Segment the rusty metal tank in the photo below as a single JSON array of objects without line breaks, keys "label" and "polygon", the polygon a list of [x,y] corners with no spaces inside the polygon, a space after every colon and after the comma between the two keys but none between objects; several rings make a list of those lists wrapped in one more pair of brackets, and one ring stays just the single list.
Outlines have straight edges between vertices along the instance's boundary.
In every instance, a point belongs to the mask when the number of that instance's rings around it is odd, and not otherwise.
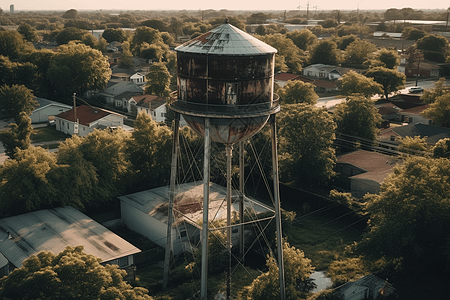
[{"label": "rusty metal tank", "polygon": [[177,93],[170,105],[171,109],[182,114],[189,126],[199,134],[204,135],[205,118],[209,118],[211,126],[211,140],[225,144],[233,144],[249,138],[260,130],[266,123],[270,115],[279,111],[278,98],[274,99],[273,89],[274,77],[274,61],[277,50],[243,31],[226,22],[218,27],[175,48],[177,55]]}]

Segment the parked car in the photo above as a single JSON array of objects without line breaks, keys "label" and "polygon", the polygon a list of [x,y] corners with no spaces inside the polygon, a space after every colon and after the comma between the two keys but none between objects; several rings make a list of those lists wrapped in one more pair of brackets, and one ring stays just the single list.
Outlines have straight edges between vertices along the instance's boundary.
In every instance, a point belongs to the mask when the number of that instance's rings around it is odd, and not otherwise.
[{"label": "parked car", "polygon": [[423,93],[423,88],[419,86],[414,86],[416,87],[412,87],[409,89],[409,93]]}]

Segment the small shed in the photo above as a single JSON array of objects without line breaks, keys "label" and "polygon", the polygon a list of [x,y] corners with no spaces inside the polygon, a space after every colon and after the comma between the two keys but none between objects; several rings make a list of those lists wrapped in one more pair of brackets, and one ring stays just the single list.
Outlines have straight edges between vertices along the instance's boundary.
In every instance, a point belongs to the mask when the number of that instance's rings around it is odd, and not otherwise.
[{"label": "small shed", "polygon": [[43,251],[49,251],[55,254],[62,252],[68,246],[74,246],[83,245],[86,253],[94,255],[102,259],[102,264],[115,264],[122,268],[126,268],[134,264],[133,255],[142,251],[141,250],[74,208],[69,206],[56,208],[41,210],[11,217],[0,219],[0,275],[7,275],[12,269],[21,267],[24,260]]},{"label": "small shed", "polygon": [[[166,246],[167,233],[169,190],[169,186],[164,186],[119,197],[121,204],[121,217],[127,227],[147,237],[154,242],[162,247]],[[175,192],[176,194],[174,202],[174,214],[175,220],[173,224],[172,237],[173,253],[177,254],[183,251],[190,251],[195,248],[200,240],[203,214],[203,182],[191,182],[178,185]],[[210,183],[210,198],[209,211],[208,215],[211,221],[216,220],[222,220],[226,219],[227,207],[225,199],[226,195],[226,188],[214,183]],[[273,209],[258,201],[244,196],[244,209],[256,215],[261,213],[274,212]],[[238,195],[232,195],[232,215],[239,211]],[[238,244],[238,227],[232,229],[234,236],[232,235],[233,245]]]},{"label": "small shed", "polygon": [[353,282],[349,282],[335,289],[334,294],[338,299],[347,300],[372,300],[379,299],[379,296],[386,297],[392,294],[395,290],[392,285],[386,280],[380,278],[373,274],[370,274],[358,280]]}]

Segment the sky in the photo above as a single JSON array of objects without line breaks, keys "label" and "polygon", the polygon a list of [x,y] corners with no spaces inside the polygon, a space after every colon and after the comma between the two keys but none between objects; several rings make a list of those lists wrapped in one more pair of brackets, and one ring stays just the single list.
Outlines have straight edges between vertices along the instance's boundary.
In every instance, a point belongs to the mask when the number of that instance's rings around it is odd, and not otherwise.
[{"label": "sky", "polygon": [[[50,10],[65,11],[71,9],[75,9],[79,11],[86,10],[194,10],[219,9],[236,10],[299,10],[306,11],[308,5],[308,1],[286,0],[281,2],[274,0],[227,0],[223,1],[211,0],[167,0],[163,1],[147,0],[137,0],[133,1],[121,0],[10,0],[7,2],[0,0],[0,6],[5,12],[9,11],[10,4],[14,4],[15,11],[33,11]],[[422,1],[416,0],[399,0],[395,1],[387,0],[349,0],[342,1],[330,0],[309,0],[309,7],[310,11],[332,10],[336,9],[341,10],[355,10],[359,8],[361,10],[385,10],[391,8],[399,8],[410,7],[414,9],[447,9],[450,5],[447,1],[437,0]]]}]

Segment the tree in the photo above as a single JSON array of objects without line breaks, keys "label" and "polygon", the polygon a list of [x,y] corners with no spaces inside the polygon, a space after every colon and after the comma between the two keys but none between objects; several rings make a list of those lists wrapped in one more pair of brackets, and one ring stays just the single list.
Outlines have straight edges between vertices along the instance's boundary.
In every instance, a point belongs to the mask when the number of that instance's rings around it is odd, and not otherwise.
[{"label": "tree", "polygon": [[137,117],[131,138],[127,144],[126,152],[129,158],[134,175],[134,180],[132,180],[135,186],[141,188],[145,187],[150,188],[161,186],[166,183],[170,177],[170,170],[171,158],[170,156],[172,143],[171,132],[166,126],[160,126],[148,115],[142,112]]},{"label": "tree", "polygon": [[395,50],[389,50],[385,48],[383,48],[379,50],[374,54],[374,61],[376,61],[371,64],[374,66],[381,66],[390,69],[394,69],[399,65],[400,61],[400,56],[399,56],[397,51]]},{"label": "tree", "polygon": [[0,31],[0,55],[3,55],[9,57],[9,59],[15,59],[19,58],[21,54],[27,50],[31,50],[31,47],[26,44],[23,39],[22,35],[18,32],[14,30],[8,30],[6,31]]},{"label": "tree", "polygon": [[93,255],[85,253],[83,246],[67,246],[65,250],[56,255],[48,251],[42,251],[24,261],[22,267],[16,269],[8,276],[0,280],[0,296],[4,299],[50,299],[59,300],[66,299],[103,300],[112,299],[135,300],[151,300],[147,289],[139,287],[133,287],[125,281],[126,271],[118,269],[118,265],[101,265],[101,259]]},{"label": "tree", "polygon": [[[108,203],[115,197],[121,194],[127,186],[130,173],[130,163],[125,152],[125,147],[129,140],[129,135],[124,131],[119,129],[111,132],[108,130],[95,130],[88,135],[82,138],[75,136],[60,144],[58,152],[58,160],[59,164],[72,166],[72,170],[82,170],[84,174],[89,174],[89,181],[87,187],[88,191],[82,190],[83,187],[77,187],[77,191],[78,195],[84,195],[88,197],[86,200],[82,198],[82,204],[90,208],[97,208]],[[96,173],[94,178],[90,175],[91,169],[83,170],[85,164],[92,166]],[[82,178],[77,178],[78,182]]]},{"label": "tree", "polygon": [[[283,249],[284,261],[286,299],[302,299],[302,293],[306,290],[299,290],[300,286],[308,281],[314,269],[311,265],[311,260],[305,257],[304,252],[292,246],[283,238]],[[249,288],[247,299],[255,300],[274,299],[279,298],[280,292],[279,272],[276,260],[271,256],[266,259],[267,272],[263,273],[254,280]],[[311,285],[305,284],[310,287]]]},{"label": "tree", "polygon": [[38,104],[34,99],[35,97],[30,89],[22,85],[16,85],[10,86],[4,85],[0,87],[0,112],[3,118],[7,120],[14,118],[15,122],[18,123],[20,122],[20,113],[23,112],[29,117]]},{"label": "tree", "polygon": [[315,93],[313,84],[304,82],[299,80],[290,81],[283,87],[278,90],[279,95],[283,104],[289,104],[306,103],[311,105],[315,105],[319,96]]},{"label": "tree", "polygon": [[431,103],[421,114],[425,117],[432,120],[434,123],[439,125],[443,127],[450,127],[450,92],[439,96],[436,98],[435,102]]},{"label": "tree", "polygon": [[432,149],[432,157],[435,158],[445,158],[449,157],[450,153],[450,138],[445,138],[439,140]]},{"label": "tree", "polygon": [[399,151],[403,153],[414,155],[428,155],[428,145],[426,141],[427,139],[426,137],[422,138],[420,136],[416,136],[412,137],[407,136],[405,137],[400,139]]},{"label": "tree", "polygon": [[163,40],[159,31],[150,27],[142,26],[135,29],[130,45],[130,49],[134,55],[135,55],[139,56],[140,52],[141,46],[144,42],[148,44],[163,43]]},{"label": "tree", "polygon": [[58,178],[55,176],[56,164],[56,157],[54,153],[51,153],[40,147],[30,147],[23,150],[17,150],[14,159],[7,159],[0,170],[0,209],[2,217],[21,214],[31,211],[50,207],[53,202],[58,200],[57,195],[57,190],[59,186]]},{"label": "tree", "polygon": [[168,97],[171,91],[169,90],[171,76],[167,69],[166,65],[161,62],[151,64],[149,69],[149,73],[146,75],[148,80],[146,85],[145,92],[149,94],[153,94],[162,97]]},{"label": "tree", "polygon": [[31,126],[31,120],[25,112],[20,112],[19,116],[16,124],[9,124],[9,130],[0,131],[0,140],[4,146],[6,155],[11,158],[14,158],[15,153],[19,150],[24,150],[30,148],[31,142],[30,137],[33,130]]},{"label": "tree", "polygon": [[124,30],[120,28],[106,28],[102,34],[102,37],[109,43],[113,42],[114,41],[122,42],[126,40],[126,36]]},{"label": "tree", "polygon": [[111,71],[107,60],[100,51],[91,48],[83,44],[77,44],[71,41],[69,44],[60,46],[58,51],[51,59],[48,70],[47,77],[56,92],[61,96],[71,96],[74,92],[82,96],[86,91],[96,89],[100,90],[104,89],[111,76]]},{"label": "tree", "polygon": [[346,96],[350,96],[354,94],[361,94],[370,99],[373,95],[382,93],[383,91],[381,85],[373,80],[373,78],[369,78],[352,70],[351,70],[345,74],[338,80],[339,90],[341,95]]},{"label": "tree", "polygon": [[443,270],[449,261],[448,245],[450,225],[448,221],[450,217],[450,207],[448,203],[448,195],[450,191],[450,185],[447,179],[450,174],[450,160],[444,158],[438,159],[419,157],[409,157],[402,164],[395,167],[381,185],[379,194],[366,195],[365,200],[367,201],[366,210],[369,216],[369,230],[355,248],[368,257],[374,259],[382,258],[387,262],[422,274],[422,271]]},{"label": "tree", "polygon": [[[48,98],[52,95],[53,89],[47,77],[48,70],[52,58],[55,54],[52,50],[44,49],[28,52],[27,54],[22,56],[23,60],[28,62],[36,67],[35,77],[32,83],[33,85],[29,88],[33,89],[35,95],[39,97]],[[29,86],[30,81],[26,82],[22,83]]]},{"label": "tree", "polygon": [[37,33],[36,29],[27,23],[22,23],[17,29],[18,32],[22,35],[24,39],[30,42],[34,42],[38,40],[39,37]]},{"label": "tree", "polygon": [[377,49],[375,45],[371,43],[364,40],[363,40],[358,39],[348,45],[345,50],[345,61],[347,64],[358,65],[362,65],[364,61],[366,61],[372,53],[376,51]]},{"label": "tree", "polygon": [[430,34],[420,39],[416,42],[417,49],[422,50],[425,59],[435,62],[441,63],[445,62],[449,47],[447,39],[445,37],[431,34]]},{"label": "tree", "polygon": [[379,131],[378,127],[381,122],[381,116],[375,106],[374,101],[361,96],[351,96],[346,102],[342,102],[335,106],[334,118],[337,125],[337,132],[348,135],[354,136],[371,140],[375,140]]},{"label": "tree", "polygon": [[88,33],[86,30],[74,27],[67,27],[58,32],[56,36],[56,42],[60,45],[67,44],[72,41],[81,41],[86,33]]},{"label": "tree", "polygon": [[410,27],[405,27],[402,32],[402,35],[406,37],[407,40],[414,40],[416,41],[422,38],[427,34],[424,30],[416,28]]},{"label": "tree", "polygon": [[[300,73],[302,69],[302,65],[306,60],[306,56],[303,51],[298,48],[291,39],[287,38],[285,35],[277,34],[266,34],[268,35],[258,37],[259,39],[277,49],[278,51],[276,55],[276,72],[278,71],[282,71],[282,62],[284,61],[290,72],[295,74]],[[277,69],[278,65],[280,69]]]},{"label": "tree", "polygon": [[65,11],[63,15],[62,14],[62,18],[69,19],[76,19],[78,17],[78,13],[76,9],[70,9],[66,11]]},{"label": "tree", "polygon": [[162,20],[156,19],[150,19],[141,22],[140,25],[143,26],[149,27],[157,30],[161,32],[166,31],[167,31],[167,23]]},{"label": "tree", "polygon": [[333,147],[334,133],[336,126],[332,118],[328,113],[325,108],[320,108],[304,103],[285,105],[279,122],[279,133],[280,139],[279,143],[280,167],[280,177],[282,181],[295,186],[319,186],[324,184],[335,175],[333,170],[336,160],[335,155],[335,151]]},{"label": "tree", "polygon": [[167,32],[161,32],[161,36],[163,40],[164,44],[165,44],[169,46],[170,46],[174,45],[175,41],[174,37],[169,33]]},{"label": "tree", "polygon": [[352,34],[350,35],[346,35],[341,38],[339,44],[339,49],[342,50],[346,50],[346,49],[350,44],[358,39],[356,35]]},{"label": "tree", "polygon": [[424,90],[423,94],[421,98],[422,101],[428,104],[430,104],[435,102],[437,98],[447,93],[450,93],[450,86],[446,85],[446,78],[442,77],[436,82],[434,82],[434,88],[429,88],[425,90]]},{"label": "tree", "polygon": [[311,64],[315,64],[320,63],[334,65],[338,64],[340,61],[340,54],[336,43],[330,40],[322,40],[312,49],[311,54]]},{"label": "tree", "polygon": [[308,50],[308,47],[312,46],[317,43],[318,40],[316,35],[313,34],[310,30],[306,29],[301,29],[303,30],[295,30],[286,34],[287,37],[291,39],[298,48],[305,51]]},{"label": "tree", "polygon": [[386,99],[387,101],[389,98],[389,94],[397,91],[403,88],[406,81],[406,76],[398,71],[389,69],[382,67],[374,67],[366,71],[365,76],[372,78],[381,85]]}]

